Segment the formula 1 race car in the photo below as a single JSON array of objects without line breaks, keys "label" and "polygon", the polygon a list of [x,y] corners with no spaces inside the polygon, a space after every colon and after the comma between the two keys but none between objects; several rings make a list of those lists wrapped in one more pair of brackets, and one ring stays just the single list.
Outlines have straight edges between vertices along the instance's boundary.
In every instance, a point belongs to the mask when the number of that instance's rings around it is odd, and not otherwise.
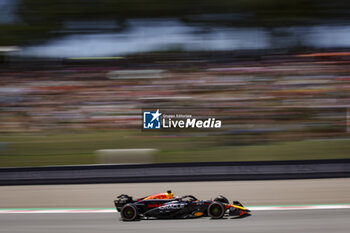
[{"label": "formula 1 race car", "polygon": [[213,200],[199,200],[192,195],[188,195],[180,197],[173,197],[173,194],[170,190],[165,193],[160,193],[135,200],[131,197],[125,194],[120,194],[114,202],[117,211],[121,213],[121,219],[125,221],[132,221],[136,219],[173,218],[192,218],[204,216],[209,216],[214,219],[218,219],[224,217],[225,215],[242,217],[243,216],[248,216],[250,211],[244,207],[240,202],[234,200],[233,204],[229,204],[229,201],[224,197],[220,195]]}]

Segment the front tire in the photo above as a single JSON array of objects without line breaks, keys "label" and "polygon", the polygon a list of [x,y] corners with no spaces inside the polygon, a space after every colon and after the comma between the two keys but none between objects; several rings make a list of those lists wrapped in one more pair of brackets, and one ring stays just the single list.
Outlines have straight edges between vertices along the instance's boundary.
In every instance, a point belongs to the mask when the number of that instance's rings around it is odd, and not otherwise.
[{"label": "front tire", "polygon": [[219,219],[223,217],[225,213],[225,207],[222,203],[216,202],[214,202],[210,204],[208,208],[208,214],[211,218],[215,219]]},{"label": "front tire", "polygon": [[135,206],[131,204],[126,204],[121,210],[120,212],[122,220],[125,221],[132,221],[136,219],[138,215],[138,214],[137,210]]}]

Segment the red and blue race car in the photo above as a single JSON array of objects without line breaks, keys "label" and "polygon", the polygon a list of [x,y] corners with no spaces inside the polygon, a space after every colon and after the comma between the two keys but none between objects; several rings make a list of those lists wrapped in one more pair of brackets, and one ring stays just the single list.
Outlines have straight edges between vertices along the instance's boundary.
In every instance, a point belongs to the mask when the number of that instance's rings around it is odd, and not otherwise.
[{"label": "red and blue race car", "polygon": [[208,216],[214,219],[222,218],[226,215],[231,216],[236,216],[241,217],[250,215],[250,211],[239,202],[235,201],[231,205],[228,200],[228,199],[220,195],[213,200],[199,200],[195,197],[191,195],[187,195],[179,197],[174,197],[172,192],[170,190],[165,193],[159,193],[134,200],[131,196],[124,194],[119,195],[114,202],[116,209],[121,215],[121,219],[125,221],[132,221],[138,219],[171,218],[192,218],[204,216]]}]

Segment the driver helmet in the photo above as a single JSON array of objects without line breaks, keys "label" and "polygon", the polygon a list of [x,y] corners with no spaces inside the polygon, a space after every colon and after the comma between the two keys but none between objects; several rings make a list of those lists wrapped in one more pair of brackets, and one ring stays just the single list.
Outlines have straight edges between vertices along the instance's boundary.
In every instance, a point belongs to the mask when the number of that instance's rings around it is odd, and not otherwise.
[{"label": "driver helmet", "polygon": [[173,194],[171,190],[167,190],[166,194],[165,192],[166,198],[167,199],[173,199]]}]

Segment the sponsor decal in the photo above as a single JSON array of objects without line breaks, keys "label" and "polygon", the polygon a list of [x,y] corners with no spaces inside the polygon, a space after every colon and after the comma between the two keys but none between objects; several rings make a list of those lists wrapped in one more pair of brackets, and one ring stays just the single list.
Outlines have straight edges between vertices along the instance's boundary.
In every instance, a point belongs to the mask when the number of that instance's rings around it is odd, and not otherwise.
[{"label": "sponsor decal", "polygon": [[184,203],[180,203],[178,204],[169,204],[161,206],[160,209],[169,210],[173,210],[182,209],[185,205]]},{"label": "sponsor decal", "polygon": [[150,208],[154,208],[162,206],[162,204],[160,203],[155,203],[151,204],[146,205]]}]

